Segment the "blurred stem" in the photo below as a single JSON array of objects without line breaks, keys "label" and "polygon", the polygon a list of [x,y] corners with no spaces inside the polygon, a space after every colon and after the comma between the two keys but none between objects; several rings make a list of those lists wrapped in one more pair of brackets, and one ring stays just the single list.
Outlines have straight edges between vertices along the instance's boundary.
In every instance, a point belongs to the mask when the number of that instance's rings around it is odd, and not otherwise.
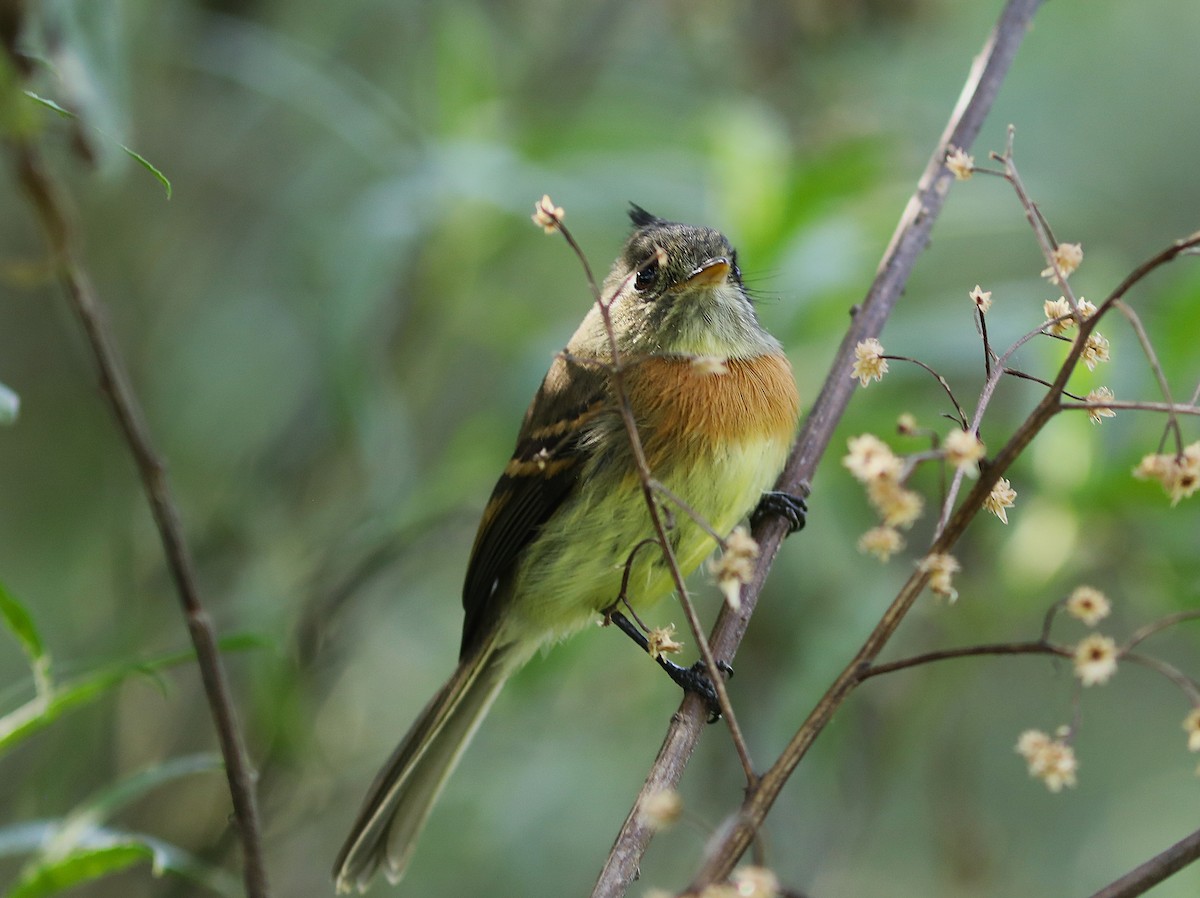
[{"label": "blurred stem", "polygon": [[163,463],[153,446],[139,402],[132,391],[104,309],[77,254],[74,233],[58,189],[31,139],[21,139],[12,144],[17,177],[46,235],[55,271],[84,332],[97,367],[100,386],[135,462],[158,530],[166,559],[177,590],[219,740],[244,855],[244,882],[250,898],[264,898],[268,893],[254,783],[256,776],[250,765],[212,622],[199,595],[194,567]]}]

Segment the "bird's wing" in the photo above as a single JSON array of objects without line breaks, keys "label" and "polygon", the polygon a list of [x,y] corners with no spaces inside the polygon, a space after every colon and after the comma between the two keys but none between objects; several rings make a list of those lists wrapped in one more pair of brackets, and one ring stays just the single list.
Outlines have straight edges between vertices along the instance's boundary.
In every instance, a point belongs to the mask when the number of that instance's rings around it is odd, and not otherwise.
[{"label": "bird's wing", "polygon": [[575,489],[592,443],[584,438],[595,419],[610,405],[606,373],[602,367],[559,357],[552,365],[526,413],[513,456],[496,485],[483,514],[470,559],[463,588],[464,623],[462,646],[464,656],[496,619],[504,580],[510,575],[518,555]]}]

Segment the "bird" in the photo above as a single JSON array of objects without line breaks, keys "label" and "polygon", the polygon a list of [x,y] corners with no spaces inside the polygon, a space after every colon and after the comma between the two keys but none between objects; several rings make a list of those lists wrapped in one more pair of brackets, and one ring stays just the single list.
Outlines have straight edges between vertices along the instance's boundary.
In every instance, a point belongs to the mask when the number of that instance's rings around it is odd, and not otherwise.
[{"label": "bird", "polygon": [[[374,780],[333,867],[337,891],[365,890],[381,867],[391,882],[400,880],[434,803],[505,681],[536,653],[612,613],[619,594],[636,613],[673,591],[675,583],[659,547],[637,549],[655,534],[620,403],[628,402],[650,473],[669,495],[686,502],[689,512],[658,496],[667,513],[669,542],[685,577],[717,548],[712,534],[726,535],[756,508],[784,514],[796,530],[802,523],[803,501],[770,489],[781,472],[797,428],[800,404],[791,365],[779,342],[762,325],[744,283],[736,252],[726,236],[714,229],[666,220],[630,203],[631,231],[599,292],[611,318],[611,334],[595,301],[563,351],[556,355],[523,418],[516,446],[484,509],[465,574],[462,600],[465,614],[458,667],[422,711]],[[676,677],[686,689],[696,678]]]}]

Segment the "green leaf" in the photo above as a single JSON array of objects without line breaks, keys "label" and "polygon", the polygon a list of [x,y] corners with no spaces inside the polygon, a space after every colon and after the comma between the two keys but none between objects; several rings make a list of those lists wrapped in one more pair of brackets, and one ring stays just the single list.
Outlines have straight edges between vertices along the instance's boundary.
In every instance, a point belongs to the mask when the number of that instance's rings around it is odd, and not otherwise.
[{"label": "green leaf", "polygon": [[[97,128],[92,128],[99,134],[107,140],[111,141],[154,176],[164,188],[167,199],[172,197],[172,185],[168,178],[155,166],[139,153]],[[83,121],[76,114],[52,100],[41,96],[31,91],[25,90],[25,95],[32,100],[64,117],[79,121]]]},{"label": "green leaf", "polygon": [[20,399],[17,393],[2,383],[0,383],[0,425],[9,425],[15,422],[19,413]]},{"label": "green leaf", "polygon": [[27,90],[24,92],[26,96],[38,103],[66,118],[76,119],[77,116],[51,99],[43,97],[31,91]]},{"label": "green leaf", "polygon": [[[102,668],[58,684],[48,696],[40,694],[23,705],[0,717],[0,754],[33,734],[47,727],[66,712],[90,703],[134,674],[154,675],[161,671],[194,660],[194,652],[188,650],[168,654],[146,661],[126,662]],[[224,652],[264,646],[263,638],[246,634],[239,634],[220,640],[219,647]]]},{"label": "green leaf", "polygon": [[117,842],[92,848],[82,848],[64,857],[31,865],[24,870],[19,880],[7,894],[7,898],[30,898],[55,894],[73,886],[119,872],[142,860],[152,860],[152,853],[149,848],[136,842],[122,843]]},{"label": "green leaf", "polygon": [[100,791],[74,809],[64,821],[56,841],[70,843],[74,841],[77,833],[94,829],[123,807],[164,783],[186,776],[223,770],[221,755],[209,752],[171,759],[145,769]]},{"label": "green leaf", "polygon": [[52,688],[50,673],[50,660],[32,617],[22,603],[0,582],[0,616],[19,642],[30,660],[38,696],[43,697],[48,696]]},{"label": "green leaf", "polygon": [[0,828],[0,857],[36,853],[40,853],[25,866],[17,883],[5,894],[5,898],[36,898],[57,893],[66,888],[119,872],[143,860],[150,861],[152,875],[174,874],[195,882],[216,893],[233,897],[241,894],[238,880],[225,871],[205,864],[180,848],[148,835],[109,828],[94,828],[81,835],[79,841],[63,854],[41,853],[45,845],[52,843],[61,827],[61,822],[42,820]]}]

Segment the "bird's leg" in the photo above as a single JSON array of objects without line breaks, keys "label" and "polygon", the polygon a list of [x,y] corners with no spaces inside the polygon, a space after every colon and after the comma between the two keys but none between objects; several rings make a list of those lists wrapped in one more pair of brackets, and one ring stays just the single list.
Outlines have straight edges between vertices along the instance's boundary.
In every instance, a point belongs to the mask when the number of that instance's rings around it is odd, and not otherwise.
[{"label": "bird's leg", "polygon": [[[687,692],[695,693],[703,699],[709,712],[709,723],[719,720],[721,715],[717,694],[703,661],[699,660],[689,667],[683,667],[674,663],[659,653],[653,657],[656,662],[676,684]],[[650,653],[650,642],[641,629],[621,612],[613,608],[605,613],[605,622],[614,624],[646,652]],[[727,664],[718,661],[718,667],[722,673],[732,677],[733,669]]]},{"label": "bird's leg", "polygon": [[751,514],[751,525],[755,526],[762,520],[770,516],[780,516],[786,519],[789,525],[789,534],[800,531],[805,526],[807,511],[805,499],[809,491],[806,484],[802,486],[804,497],[782,491],[767,491],[762,494],[759,504]]}]

